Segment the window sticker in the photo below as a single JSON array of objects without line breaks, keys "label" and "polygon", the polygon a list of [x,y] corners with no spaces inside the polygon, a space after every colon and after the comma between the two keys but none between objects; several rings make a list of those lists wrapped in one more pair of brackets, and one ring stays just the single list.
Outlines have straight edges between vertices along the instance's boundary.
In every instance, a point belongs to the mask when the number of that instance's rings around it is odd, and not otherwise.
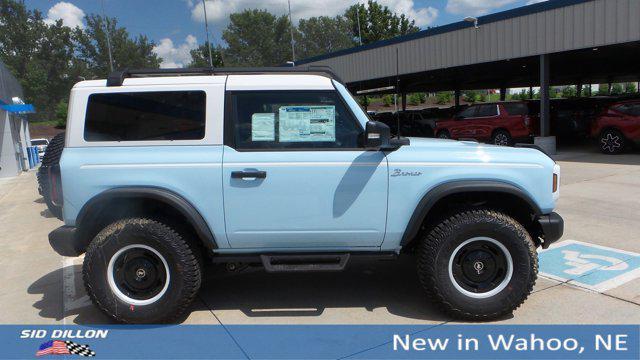
[{"label": "window sticker", "polygon": [[335,106],[282,106],[279,110],[279,142],[312,142],[314,141],[323,142],[335,141]]},{"label": "window sticker", "polygon": [[251,137],[252,141],[275,141],[275,113],[253,113],[251,120]]}]

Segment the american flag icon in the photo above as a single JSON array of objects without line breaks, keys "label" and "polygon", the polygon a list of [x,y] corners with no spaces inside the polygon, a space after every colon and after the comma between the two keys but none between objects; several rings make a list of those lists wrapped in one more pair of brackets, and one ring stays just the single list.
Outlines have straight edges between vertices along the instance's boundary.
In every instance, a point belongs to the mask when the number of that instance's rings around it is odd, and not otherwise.
[{"label": "american flag icon", "polygon": [[40,346],[36,354],[37,357],[48,355],[72,355],[87,356],[92,357],[96,355],[96,353],[90,349],[89,345],[83,345],[70,341],[54,340],[50,340],[40,345]]}]

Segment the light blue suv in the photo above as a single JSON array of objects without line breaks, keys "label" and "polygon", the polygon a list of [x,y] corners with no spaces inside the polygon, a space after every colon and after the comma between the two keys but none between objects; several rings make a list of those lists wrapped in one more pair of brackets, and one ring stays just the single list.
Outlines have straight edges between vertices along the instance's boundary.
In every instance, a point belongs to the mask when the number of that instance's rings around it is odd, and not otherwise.
[{"label": "light blue suv", "polygon": [[75,85],[71,92],[66,139],[57,177],[52,177],[55,201],[63,206],[64,225],[50,233],[50,244],[59,254],[72,257],[85,253],[83,274],[88,294],[97,306],[114,319],[129,323],[174,322],[189,306],[200,287],[203,268],[207,263],[262,264],[267,272],[336,271],[344,269],[353,256],[389,258],[404,253],[415,254],[420,281],[431,301],[456,318],[484,320],[510,313],[526,299],[537,279],[537,246],[545,247],[562,237],[563,221],[553,210],[559,195],[559,167],[543,152],[529,148],[508,148],[442,139],[390,138],[388,126],[371,120],[328,68],[299,68],[149,70],[116,72],[106,80],[83,81]]}]

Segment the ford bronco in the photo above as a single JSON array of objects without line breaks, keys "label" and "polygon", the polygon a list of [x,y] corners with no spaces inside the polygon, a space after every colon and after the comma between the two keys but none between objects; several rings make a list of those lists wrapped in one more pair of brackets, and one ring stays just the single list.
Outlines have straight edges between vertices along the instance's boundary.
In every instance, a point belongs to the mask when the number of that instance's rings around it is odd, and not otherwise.
[{"label": "ford bronco", "polygon": [[174,322],[190,305],[200,287],[205,263],[261,264],[267,272],[334,271],[343,270],[351,258],[362,255],[388,259],[403,253],[415,254],[420,282],[432,302],[454,317],[481,321],[506,315],[518,307],[530,293],[537,277],[537,247],[545,247],[562,237],[563,219],[553,212],[559,193],[559,166],[540,150],[520,147],[510,148],[444,139],[392,138],[386,125],[370,120],[341,82],[328,68],[314,67],[244,69],[169,69],[114,72],[106,80],[79,81],[71,91],[67,130],[55,186],[65,225],[49,234],[50,245],[62,256],[78,256],[84,253],[83,280],[93,303],[116,321],[131,323]]}]

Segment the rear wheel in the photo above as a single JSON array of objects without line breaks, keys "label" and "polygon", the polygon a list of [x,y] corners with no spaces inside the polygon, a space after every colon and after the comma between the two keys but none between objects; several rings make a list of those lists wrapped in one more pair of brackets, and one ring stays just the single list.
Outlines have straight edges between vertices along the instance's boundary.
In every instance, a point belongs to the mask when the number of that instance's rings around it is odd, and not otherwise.
[{"label": "rear wheel", "polygon": [[602,153],[607,154],[613,155],[622,153],[626,146],[626,139],[623,134],[619,131],[614,129],[609,129],[604,131],[603,131],[600,137],[600,149]]},{"label": "rear wheel", "polygon": [[489,210],[471,210],[458,213],[437,225],[422,242],[418,250],[418,273],[422,284],[430,299],[453,317],[469,320],[488,320],[508,314],[518,307],[529,295],[535,283],[538,268],[537,257],[534,244],[525,228],[512,218],[500,212]]},{"label": "rear wheel", "polygon": [[441,139],[451,139],[451,135],[450,134],[447,130],[443,130],[439,132],[437,137]]},{"label": "rear wheel", "polygon": [[496,131],[495,131],[492,137],[492,142],[494,145],[505,146],[511,146],[512,144],[512,138],[509,132],[505,130],[498,130]]},{"label": "rear wheel", "polygon": [[117,321],[127,323],[163,323],[175,321],[190,305],[196,295],[201,283],[201,266],[197,249],[192,247],[173,229],[167,225],[154,220],[138,218],[130,218],[117,221],[103,229],[94,239],[88,247],[83,266],[83,277],[88,294],[94,303],[109,316]]}]

